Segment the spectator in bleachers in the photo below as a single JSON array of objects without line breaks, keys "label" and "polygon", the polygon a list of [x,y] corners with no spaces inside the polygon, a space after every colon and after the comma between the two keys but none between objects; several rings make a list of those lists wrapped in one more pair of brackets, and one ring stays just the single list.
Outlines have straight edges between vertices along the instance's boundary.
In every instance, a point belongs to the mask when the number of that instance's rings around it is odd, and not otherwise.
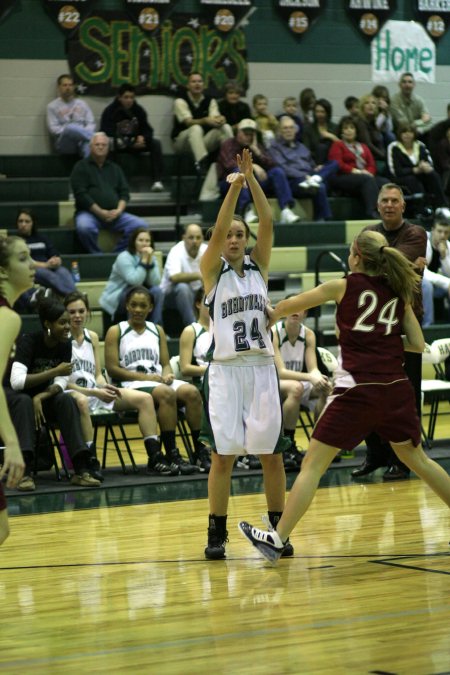
[{"label": "spectator in bleachers", "polygon": [[108,159],[109,145],[108,137],[102,132],[97,132],[91,139],[91,152],[90,156],[77,162],[73,169],[70,179],[76,206],[75,222],[78,236],[83,247],[89,253],[101,253],[98,243],[98,234],[100,229],[107,229],[111,231],[121,233],[122,237],[116,247],[116,251],[124,250],[128,242],[128,238],[132,231],[139,227],[147,227],[145,221],[125,211],[128,202],[130,197],[128,184],[121,168],[115,163]]},{"label": "spectator in bleachers", "polygon": [[367,219],[378,218],[377,203],[379,188],[388,181],[384,178],[376,175],[376,165],[372,154],[367,146],[359,141],[357,137],[357,128],[354,120],[350,115],[341,119],[339,126],[339,135],[341,140],[333,142],[329,152],[329,159],[337,161],[339,168],[338,173],[330,178],[330,186],[346,195],[361,197],[364,204],[364,209]]},{"label": "spectator in bleachers", "polygon": [[226,119],[227,124],[231,126],[234,133],[236,131],[238,123],[243,119],[252,117],[250,107],[247,102],[241,100],[242,94],[242,88],[236,81],[229,81],[225,87],[224,98],[218,101],[219,111],[222,116]]},{"label": "spectator in bleachers", "polygon": [[414,76],[409,71],[401,75],[399,83],[400,91],[392,97],[391,106],[391,111],[394,122],[396,134],[398,132],[398,128],[401,123],[406,123],[414,125],[418,136],[423,136],[432,128],[432,121],[424,100],[413,93],[415,86],[415,81]]},{"label": "spectator in bleachers", "polygon": [[182,328],[196,321],[193,309],[193,304],[196,291],[202,286],[200,270],[200,260],[207,247],[203,237],[203,233],[200,226],[196,224],[189,224],[185,229],[182,240],[171,248],[165,262],[161,284],[161,288],[164,296],[163,307],[170,309],[175,309],[180,313]]},{"label": "spectator in bleachers", "polygon": [[375,122],[377,129],[382,133],[386,149],[390,142],[395,141],[394,124],[390,108],[390,93],[386,86],[382,85],[376,85],[371,92],[377,101],[378,111]]},{"label": "spectator in bleachers", "polygon": [[445,132],[445,136],[438,141],[436,145],[435,157],[436,161],[436,168],[439,172],[441,176],[444,191],[448,196],[450,193],[450,123]]},{"label": "spectator in bleachers", "polygon": [[268,110],[268,101],[267,97],[261,94],[258,94],[253,97],[253,117],[255,120],[257,128],[261,135],[265,146],[269,147],[278,129],[278,119]]},{"label": "spectator in bleachers", "polygon": [[366,94],[359,99],[358,116],[354,118],[357,123],[358,135],[359,140],[369,148],[375,160],[384,160],[386,157],[386,148],[382,132],[377,127],[376,122],[378,114],[378,107],[377,100],[373,94]]},{"label": "spectator in bleachers", "polygon": [[160,269],[154,253],[153,235],[147,227],[139,227],[130,234],[127,249],[118,255],[112,267],[108,281],[99,299],[99,303],[108,318],[104,323],[105,331],[110,325],[128,319],[125,304],[125,298],[128,291],[132,286],[141,285],[149,289],[153,295],[154,305],[150,320],[156,324],[162,324],[162,309],[163,295],[160,287],[161,275]]},{"label": "spectator in bleachers", "polygon": [[317,99],[315,93],[313,89],[309,87],[302,89],[299,95],[299,102],[302,120],[305,123],[309,122],[310,124],[313,120],[313,112],[315,104]]},{"label": "spectator in bleachers", "polygon": [[156,414],[152,396],[148,393],[128,388],[119,388],[108,383],[102,373],[99,338],[95,332],[85,327],[90,315],[89,303],[86,295],[76,291],[65,298],[64,303],[69,315],[72,340],[72,368],[67,387],[77,403],[79,409],[83,436],[92,453],[91,468],[95,467],[96,477],[101,478],[100,466],[96,457],[96,451],[93,445],[94,431],[90,415],[102,409],[117,411],[137,410],[138,423],[149,459],[161,449],[158,435]]},{"label": "spectator in bleachers", "polygon": [[297,99],[293,96],[288,96],[283,101],[283,112],[276,116],[279,122],[283,116],[284,117],[287,116],[293,120],[297,127],[296,140],[302,141],[303,122],[298,112],[298,108]]},{"label": "spectator in bleachers", "polygon": [[19,489],[25,491],[34,491],[35,485],[32,475],[34,467],[34,455],[36,444],[36,432],[46,420],[57,424],[61,431],[75,470],[71,480],[73,484],[88,487],[100,486],[100,481],[92,476],[90,467],[92,456],[83,438],[79,413],[75,401],[65,393],[69,376],[72,370],[71,359],[71,345],[69,327],[69,316],[61,302],[51,298],[44,298],[39,305],[39,315],[43,330],[23,335],[18,340],[10,377],[11,387],[13,391],[8,402],[23,451],[26,467]]},{"label": "spectator in bleachers", "polygon": [[[36,217],[30,209],[24,208],[19,210],[16,221],[17,234],[24,239],[29,249],[35,265],[35,281],[40,287],[49,288],[62,297],[75,290],[75,285],[70,271],[62,265],[61,257],[53,244],[48,237],[39,233],[37,229]],[[26,313],[33,310],[35,302],[42,293],[38,292],[34,289],[30,289],[19,298],[15,306],[17,311]]]},{"label": "spectator in bleachers", "polygon": [[232,130],[226,119],[220,112],[216,99],[204,93],[205,88],[202,74],[193,71],[189,76],[185,93],[174,100],[174,123],[172,131],[175,153],[191,152],[194,157],[195,167],[200,176],[206,174],[210,161],[208,155],[219,148],[221,142],[233,135]]},{"label": "spectator in bleachers", "polygon": [[442,299],[446,305],[445,314],[446,323],[450,321],[449,310],[450,280],[450,245],[449,241],[450,231],[450,220],[445,216],[449,214],[448,209],[438,209],[431,231],[427,233],[426,263],[422,281],[423,308],[424,312],[422,326],[427,327],[435,322],[435,316],[434,299]]},{"label": "spectator in bleachers", "polygon": [[427,146],[416,138],[416,129],[414,124],[405,121],[398,126],[397,140],[389,145],[387,158],[389,171],[394,181],[411,194],[426,193],[434,209],[448,205],[439,174],[435,171],[432,158]]},{"label": "spectator in bleachers", "polygon": [[318,99],[314,105],[313,114],[313,121],[304,125],[302,142],[310,149],[313,158],[317,165],[323,165],[328,159],[329,150],[333,142],[339,140],[337,135],[338,129],[336,124],[332,122],[332,107],[330,102],[325,99]]},{"label": "spectator in bleachers", "polygon": [[[237,171],[236,155],[241,154],[244,148],[249,148],[252,154],[254,174],[266,195],[271,190],[277,198],[280,208],[280,222],[285,223],[297,222],[300,218],[292,210],[295,200],[283,169],[277,166],[263,145],[258,142],[256,121],[249,119],[244,119],[239,123],[236,137],[225,141],[222,145],[217,162],[217,170],[220,190],[223,195],[227,193],[230,184],[226,179],[227,175]],[[249,189],[245,188],[240,191],[238,202],[239,213],[244,213],[244,218],[247,223],[253,223],[257,221],[257,217],[251,201],[252,198]]]},{"label": "spectator in bleachers", "polygon": [[113,102],[104,109],[101,117],[100,128],[111,140],[115,152],[124,152],[132,154],[149,153],[149,172],[153,180],[150,190],[156,192],[161,192],[164,188],[162,181],[163,167],[163,157],[161,143],[158,139],[154,138],[154,130],[149,122],[146,111],[136,100],[135,89],[133,85],[124,83],[120,87],[118,93]]},{"label": "spectator in bleachers", "polygon": [[350,95],[345,98],[344,102],[344,106],[346,109],[349,115],[353,117],[357,116],[359,113],[359,99],[352,95]]},{"label": "spectator in bleachers", "polygon": [[95,131],[95,118],[87,102],[75,97],[75,87],[73,79],[69,74],[63,74],[58,77],[57,82],[58,97],[49,103],[47,107],[47,126],[53,140],[55,149],[59,154],[77,154],[83,157],[88,157],[90,152],[89,143]]},{"label": "spectator in bleachers", "polygon": [[160,451],[150,456],[148,467],[149,471],[165,475],[191,475],[202,468],[192,464],[182,458],[175,444],[178,406],[185,408],[186,419],[190,428],[195,450],[195,461],[199,459],[198,451],[203,447],[199,440],[202,410],[202,400],[199,390],[192,384],[175,379],[171,368],[166,336],[164,330],[146,319],[152,308],[152,297],[145,287],[136,286],[127,293],[127,304],[128,320],[111,327],[105,336],[105,365],[112,380],[121,387],[140,390],[150,393],[154,399],[160,430],[161,442],[165,449],[165,457]]},{"label": "spectator in bleachers", "polygon": [[329,177],[337,172],[337,162],[327,162],[319,168],[315,163],[308,148],[302,143],[296,140],[297,127],[290,117],[285,116],[280,119],[278,137],[270,146],[269,153],[278,166],[284,170],[294,197],[304,197],[306,192],[312,196],[314,207],[314,216],[316,220],[329,220],[333,217],[328,200],[326,183]]}]

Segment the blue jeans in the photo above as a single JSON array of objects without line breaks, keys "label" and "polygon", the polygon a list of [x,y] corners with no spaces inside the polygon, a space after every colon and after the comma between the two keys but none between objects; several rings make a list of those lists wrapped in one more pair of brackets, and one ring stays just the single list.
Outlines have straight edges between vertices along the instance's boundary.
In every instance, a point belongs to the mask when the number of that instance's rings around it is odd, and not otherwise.
[{"label": "blue jeans", "polygon": [[130,234],[139,227],[149,228],[147,223],[134,215],[124,212],[117,219],[112,222],[106,222],[102,221],[91,213],[87,211],[81,211],[75,214],[75,220],[77,232],[80,242],[87,253],[103,253],[98,245],[98,234],[100,229],[108,229],[114,232],[119,232],[123,234],[122,238],[117,245],[115,251],[118,252],[122,251],[126,248]]},{"label": "blue jeans", "polygon": [[[266,171],[268,178],[263,181],[258,181],[265,194],[274,194],[278,201],[280,209],[283,209],[294,204],[294,200],[289,182],[283,169],[279,167],[274,167]],[[248,188],[243,188],[240,193],[237,204],[237,210],[243,214],[245,208],[252,202],[251,194]],[[222,195],[225,195],[229,187],[229,183],[225,180],[221,180],[219,184]]]},{"label": "blue jeans", "polygon": [[434,307],[434,298],[443,298],[448,297],[448,293],[446,289],[433,285],[428,279],[422,278],[422,288],[423,306],[424,314],[422,322],[422,327],[427,327],[435,322]]},{"label": "blue jeans", "polygon": [[195,292],[191,287],[189,283],[182,283],[173,284],[169,291],[165,291],[163,306],[170,309],[177,309],[181,317],[183,328],[197,320],[196,319],[193,307]]},{"label": "blue jeans", "polygon": [[76,123],[70,123],[64,127],[64,129],[55,142],[55,148],[58,153],[63,154],[77,154],[85,158],[89,156],[90,152],[90,141],[93,135],[93,132]]}]

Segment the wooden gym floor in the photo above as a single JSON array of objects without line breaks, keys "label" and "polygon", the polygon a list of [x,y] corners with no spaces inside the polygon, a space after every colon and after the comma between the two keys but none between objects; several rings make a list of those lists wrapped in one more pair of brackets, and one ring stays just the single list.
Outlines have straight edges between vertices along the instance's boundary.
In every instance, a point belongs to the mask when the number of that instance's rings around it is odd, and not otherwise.
[{"label": "wooden gym floor", "polygon": [[[11,536],[0,550],[0,671],[8,675],[38,673],[116,673],[250,675],[383,673],[401,675],[436,675],[450,672],[450,521],[448,509],[418,479],[383,484],[380,473],[358,484],[349,478],[350,470],[343,466],[328,472],[309,512],[292,536],[296,557],[282,560],[275,569],[267,565],[239,534],[236,525],[243,517],[258,525],[265,506],[260,475],[234,477],[229,513],[227,560],[211,562],[204,560],[208,508],[205,480],[110,490],[86,490],[58,495],[27,495],[9,498]],[[450,438],[450,427],[439,425],[435,436]],[[450,458],[440,463],[450,472]]]}]

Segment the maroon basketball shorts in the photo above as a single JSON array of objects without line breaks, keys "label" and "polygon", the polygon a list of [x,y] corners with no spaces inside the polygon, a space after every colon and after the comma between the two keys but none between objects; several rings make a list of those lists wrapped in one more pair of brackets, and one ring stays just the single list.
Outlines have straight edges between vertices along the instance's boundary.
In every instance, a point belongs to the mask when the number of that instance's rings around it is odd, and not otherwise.
[{"label": "maroon basketball shorts", "polygon": [[411,440],[415,447],[421,443],[420,423],[416,411],[414,391],[409,380],[401,380],[393,383],[383,384],[358,384],[349,388],[338,388],[333,391],[314,429],[313,438],[333,447],[340,448],[355,448],[370,432],[376,432],[384,440],[396,443],[403,443]]}]

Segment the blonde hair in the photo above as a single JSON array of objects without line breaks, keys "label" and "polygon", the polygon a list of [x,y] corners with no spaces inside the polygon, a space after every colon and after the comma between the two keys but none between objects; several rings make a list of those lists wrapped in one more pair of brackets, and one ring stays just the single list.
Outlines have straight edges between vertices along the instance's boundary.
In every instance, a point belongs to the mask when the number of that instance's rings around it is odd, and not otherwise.
[{"label": "blonde hair", "polygon": [[375,115],[377,115],[378,111],[378,104],[376,100],[376,98],[372,93],[361,96],[359,99],[358,114],[358,115],[365,120],[367,120],[367,117],[364,111],[364,106],[370,99],[374,99],[375,101],[376,106]]},{"label": "blonde hair", "polygon": [[411,304],[421,285],[421,278],[415,271],[413,263],[408,260],[403,253],[389,245],[385,237],[380,233],[373,231],[363,231],[354,239],[353,246],[355,252],[361,257],[365,271],[378,275],[384,275],[393,291],[407,304]]}]

